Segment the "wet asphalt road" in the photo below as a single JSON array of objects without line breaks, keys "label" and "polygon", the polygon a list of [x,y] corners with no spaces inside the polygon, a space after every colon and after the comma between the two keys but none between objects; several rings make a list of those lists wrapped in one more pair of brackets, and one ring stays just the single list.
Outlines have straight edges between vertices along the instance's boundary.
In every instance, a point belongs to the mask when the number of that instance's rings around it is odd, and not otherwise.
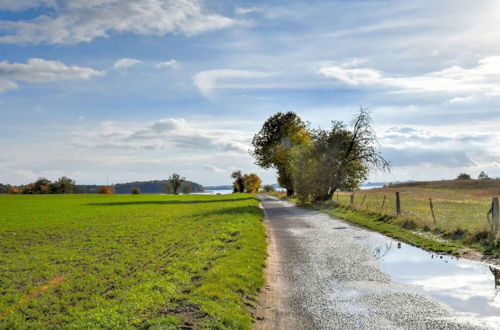
[{"label": "wet asphalt road", "polygon": [[259,195],[266,217],[266,225],[276,248],[278,256],[277,272],[281,310],[276,313],[272,328],[291,329],[484,329],[479,320],[456,313],[446,306],[413,291],[410,287],[393,282],[389,276],[383,272],[369,247],[361,242],[371,235],[369,231],[352,226],[341,220],[319,212],[295,207],[293,203],[278,200],[270,196]]}]

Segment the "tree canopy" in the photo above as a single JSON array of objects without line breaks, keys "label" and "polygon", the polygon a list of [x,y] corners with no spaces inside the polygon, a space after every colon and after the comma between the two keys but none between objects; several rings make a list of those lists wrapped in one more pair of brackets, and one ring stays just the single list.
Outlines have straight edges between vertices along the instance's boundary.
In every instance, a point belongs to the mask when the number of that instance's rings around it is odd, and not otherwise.
[{"label": "tree canopy", "polygon": [[287,195],[293,195],[293,185],[291,169],[291,149],[309,140],[310,136],[307,123],[303,122],[301,118],[293,112],[282,113],[280,111],[266,120],[261,129],[254,137],[252,142],[253,148],[251,155],[256,159],[255,164],[266,169],[273,167],[278,171],[278,183],[283,187],[287,189]]},{"label": "tree canopy", "polygon": [[183,177],[181,178],[179,174],[175,173],[173,173],[169,178],[166,183],[167,186],[171,186],[170,187],[166,187],[166,193],[171,187],[171,191],[174,193],[172,194],[177,194],[179,193],[179,189],[185,180],[185,178]]},{"label": "tree canopy", "polygon": [[465,173],[461,173],[457,176],[456,180],[471,180],[471,176],[469,174]]},{"label": "tree canopy", "polygon": [[249,173],[251,174],[247,174],[243,175],[243,179],[245,187],[246,192],[251,193],[256,193],[260,187],[262,182],[259,176],[254,173]]},{"label": "tree canopy", "polygon": [[233,171],[231,175],[231,178],[234,179],[233,184],[233,193],[243,193],[245,190],[245,183],[243,179],[243,176],[240,170],[236,170],[238,171]]}]

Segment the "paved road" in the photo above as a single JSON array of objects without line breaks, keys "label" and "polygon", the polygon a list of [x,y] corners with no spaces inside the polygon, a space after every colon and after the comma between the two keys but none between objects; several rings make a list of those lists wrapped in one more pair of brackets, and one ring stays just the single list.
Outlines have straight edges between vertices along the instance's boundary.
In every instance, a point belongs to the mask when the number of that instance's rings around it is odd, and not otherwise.
[{"label": "paved road", "polygon": [[291,203],[260,194],[260,199],[266,215],[265,223],[269,234],[269,258],[266,273],[268,284],[260,298],[260,304],[256,311],[257,321],[255,325],[256,329],[466,329],[481,328],[479,324],[472,324],[473,320],[455,313],[447,307],[427,297],[412,291],[409,287],[392,282],[391,278],[383,272],[374,258],[370,248],[359,241],[373,234],[369,231],[351,226],[341,220],[322,213],[296,207]]}]

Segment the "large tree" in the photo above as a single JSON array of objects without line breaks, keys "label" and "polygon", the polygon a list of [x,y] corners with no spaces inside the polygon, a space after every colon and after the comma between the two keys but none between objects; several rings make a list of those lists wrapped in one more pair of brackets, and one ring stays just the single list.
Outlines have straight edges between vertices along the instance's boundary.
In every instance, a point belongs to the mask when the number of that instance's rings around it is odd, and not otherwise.
[{"label": "large tree", "polygon": [[257,165],[266,169],[271,168],[275,168],[278,173],[278,183],[287,190],[287,195],[291,196],[294,192],[291,168],[291,151],[293,147],[301,144],[308,140],[310,135],[308,130],[307,123],[303,122],[299,116],[293,112],[283,113],[279,112],[267,119],[259,132],[254,137],[252,142],[253,148],[251,155],[255,157]]},{"label": "large tree", "polygon": [[294,148],[292,152],[293,175],[292,177],[299,196],[302,200],[330,200],[336,190],[351,190],[357,187],[367,178],[370,168],[375,167],[383,169],[389,169],[389,164],[375,148],[376,139],[369,113],[362,108],[358,115],[354,118],[352,130],[348,129],[346,123],[334,121],[329,131],[318,129],[311,132],[312,138],[310,142]]}]

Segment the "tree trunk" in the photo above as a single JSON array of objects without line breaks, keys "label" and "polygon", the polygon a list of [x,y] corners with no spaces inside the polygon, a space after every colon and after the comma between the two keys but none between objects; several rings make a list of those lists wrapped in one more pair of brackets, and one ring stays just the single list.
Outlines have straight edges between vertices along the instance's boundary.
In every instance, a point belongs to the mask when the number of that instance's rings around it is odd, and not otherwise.
[{"label": "tree trunk", "polygon": [[332,188],[328,193],[321,195],[315,198],[315,201],[327,201],[332,200],[334,194],[337,189],[336,188],[334,189]]},{"label": "tree trunk", "polygon": [[286,189],[287,193],[287,197],[292,197],[294,194],[294,190],[289,188]]}]

